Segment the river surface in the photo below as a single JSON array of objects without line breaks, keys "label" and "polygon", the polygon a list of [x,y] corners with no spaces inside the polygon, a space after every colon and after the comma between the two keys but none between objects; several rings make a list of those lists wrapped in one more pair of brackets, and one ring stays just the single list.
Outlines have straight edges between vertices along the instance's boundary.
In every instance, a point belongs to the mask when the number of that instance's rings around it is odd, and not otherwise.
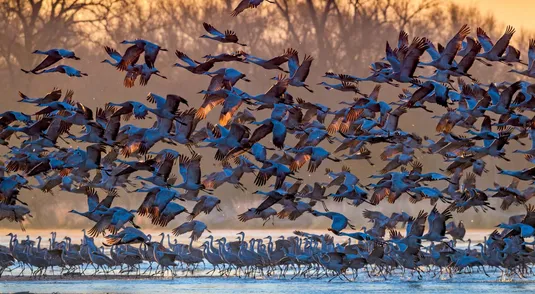
[{"label": "river surface", "polygon": [[401,277],[393,277],[388,280],[372,280],[367,277],[360,277],[354,282],[335,280],[329,283],[327,279],[270,279],[258,280],[233,277],[227,278],[215,277],[186,277],[171,279],[125,280],[100,280],[82,281],[64,280],[48,281],[0,282],[0,292],[5,293],[25,292],[36,293],[176,293],[323,293],[327,292],[336,293],[351,291],[358,291],[362,293],[455,293],[528,293],[535,290],[535,280],[530,279],[511,282],[497,282],[498,273],[491,273],[491,278],[479,274],[467,275],[456,275],[453,279],[443,280],[426,276],[421,282],[415,278]]}]

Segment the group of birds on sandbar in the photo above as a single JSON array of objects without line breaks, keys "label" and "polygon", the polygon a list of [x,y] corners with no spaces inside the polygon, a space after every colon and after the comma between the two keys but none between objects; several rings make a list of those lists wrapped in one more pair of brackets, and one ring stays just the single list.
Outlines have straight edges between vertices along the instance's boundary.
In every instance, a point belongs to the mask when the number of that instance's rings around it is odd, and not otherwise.
[{"label": "group of birds on sandbar", "polygon": [[[10,111],[0,114],[0,143],[10,148],[0,169],[0,219],[24,224],[31,211],[24,199],[24,189],[39,189],[48,194],[58,190],[87,196],[87,211],[69,211],[95,223],[78,245],[67,237],[59,243],[53,233],[47,249],[40,246],[41,238],[21,240],[14,233],[8,246],[0,247],[0,268],[10,270],[14,267],[29,268],[34,276],[57,266],[68,272],[84,272],[89,265],[105,273],[116,271],[140,274],[140,263],[149,262],[149,274],[175,273],[180,263],[192,270],[206,262],[222,275],[284,276],[290,268],[296,277],[328,276],[346,278],[348,270],[386,277],[399,269],[413,273],[453,274],[459,271],[484,271],[490,267],[500,269],[503,275],[523,277],[531,273],[535,252],[525,239],[535,236],[535,208],[527,203],[535,194],[535,187],[519,188],[520,181],[530,184],[535,180],[535,167],[510,171],[495,165],[498,173],[512,178],[510,185],[479,189],[476,180],[488,172],[486,159],[510,161],[510,153],[522,153],[527,161],[535,164],[535,120],[526,114],[535,109],[534,85],[526,81],[480,84],[471,69],[476,61],[488,66],[528,66],[524,71],[512,69],[513,73],[535,78],[535,40],[530,40],[527,64],[520,59],[520,51],[509,44],[516,30],[510,26],[496,43],[479,27],[475,38],[470,36],[471,30],[466,24],[444,46],[417,36],[410,43],[407,32],[401,31],[395,48],[386,42],[385,57],[371,64],[368,78],[327,71],[323,77],[339,81],[335,84],[322,82],[324,88],[358,95],[337,108],[291,96],[292,86],[315,91],[306,81],[315,58],[307,54],[302,60],[292,47],[268,60],[240,51],[204,56],[205,62],[195,61],[182,52],[175,52],[180,61],[174,65],[211,78],[200,108],[190,108],[188,100],[176,94],[147,94],[147,104],[137,101],[109,102],[94,111],[74,99],[74,92],[55,89],[43,96],[31,98],[20,92],[20,102],[32,104],[38,109],[32,114]],[[212,194],[225,183],[250,195],[251,189],[241,182],[246,173],[254,175],[254,185],[268,188],[251,193],[265,196],[263,201],[236,216],[239,221],[266,223],[277,218],[287,220],[318,217],[331,219],[330,234],[350,239],[336,244],[332,236],[298,232],[290,238],[246,239],[242,234],[237,242],[211,236],[198,249],[193,242],[210,232],[207,225],[197,218],[203,213],[210,217],[222,210],[222,200]],[[126,73],[124,85],[131,88],[139,75],[141,85],[146,85],[153,74],[163,77],[155,66],[158,54],[166,49],[147,40],[122,41],[130,45],[122,55],[110,46],[104,49],[113,60],[103,61]],[[457,240],[465,241],[465,224],[453,220],[454,214],[468,211],[485,212],[496,210],[492,198],[501,200],[500,211],[523,204],[527,214],[513,216],[474,248],[457,246]],[[229,66],[210,71],[214,66],[235,62],[253,64],[278,73],[271,88],[264,93],[250,94],[238,88],[236,84],[250,81],[245,74]],[[401,130],[399,120],[421,111],[438,112],[435,138]],[[170,231],[174,236],[189,234],[190,244],[168,243],[154,241],[134,221],[146,217],[156,226],[167,227],[176,219],[187,220]],[[60,72],[77,78],[86,74],[65,65],[45,69],[62,59],[79,59],[73,51],[62,49],[35,52],[48,57],[28,73]],[[387,216],[372,207],[401,201],[404,194],[411,204],[429,200],[432,206],[412,216],[403,211]],[[372,223],[358,232],[347,215],[327,209],[329,200],[357,207],[368,206],[361,214]],[[374,145],[384,166],[364,184],[351,170],[351,166],[374,165],[370,147]],[[245,47],[232,30],[221,32],[207,23],[202,24],[209,34],[201,37]],[[337,169],[325,168],[326,182],[305,182],[300,172],[306,164],[308,173],[316,173],[324,161],[345,162]],[[202,156],[196,152],[197,147],[212,150],[222,169],[208,174],[201,172]],[[139,207],[114,206],[114,199],[124,191],[147,193]],[[442,155],[448,166],[432,171],[425,171],[416,154]],[[388,103],[379,98],[382,84],[398,87],[407,85],[397,101]],[[531,148],[506,153],[506,146],[513,140],[524,146],[528,136],[532,141]],[[257,7],[263,1],[243,0],[232,15]],[[218,123],[204,122],[209,112],[222,105]],[[155,116],[153,127],[139,127],[129,121],[149,118]],[[358,86],[361,81],[377,84],[371,93],[363,93]],[[110,252],[96,245],[93,238],[102,235]],[[420,68],[435,70],[432,76],[415,75]],[[259,111],[270,112],[268,119],[257,120]],[[405,235],[398,230],[398,224],[406,224]],[[156,151],[155,145],[166,144],[170,147]],[[182,182],[173,172],[177,163]],[[295,137],[296,145],[289,145],[287,137]],[[426,52],[431,61],[419,61]],[[88,144],[85,148],[71,147],[79,143]],[[74,134],[74,128],[83,128],[82,134]],[[144,53],[144,64],[137,63]]]}]

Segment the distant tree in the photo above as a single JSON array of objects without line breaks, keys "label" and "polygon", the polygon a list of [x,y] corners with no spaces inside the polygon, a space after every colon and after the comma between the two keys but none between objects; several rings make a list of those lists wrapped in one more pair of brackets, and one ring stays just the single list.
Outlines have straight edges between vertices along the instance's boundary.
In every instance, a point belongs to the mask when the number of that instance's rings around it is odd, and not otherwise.
[{"label": "distant tree", "polygon": [[[30,67],[37,57],[33,57],[29,54],[37,49],[47,50],[53,47],[62,46],[70,48],[76,47],[81,41],[89,38],[89,31],[100,29],[99,25],[113,18],[116,6],[128,0],[6,0],[0,6],[0,23],[4,29],[0,33],[0,62],[6,66],[11,84],[15,85],[14,74],[21,67]],[[92,29],[87,29],[92,26]]]}]

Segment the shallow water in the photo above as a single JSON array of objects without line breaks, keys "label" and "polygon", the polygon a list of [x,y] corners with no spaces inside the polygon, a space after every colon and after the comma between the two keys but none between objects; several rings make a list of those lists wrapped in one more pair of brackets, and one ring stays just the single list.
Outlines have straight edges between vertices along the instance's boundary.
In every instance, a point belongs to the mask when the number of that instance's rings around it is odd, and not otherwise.
[{"label": "shallow water", "polygon": [[424,277],[423,281],[394,278],[390,280],[372,280],[363,277],[354,282],[335,280],[329,283],[327,279],[310,279],[282,280],[274,279],[260,280],[233,278],[193,277],[159,280],[106,280],[84,281],[70,281],[64,280],[48,281],[4,282],[0,283],[0,292],[63,293],[197,293],[317,293],[331,292],[335,293],[351,291],[356,291],[370,293],[408,293],[412,292],[425,293],[463,293],[472,292],[487,293],[526,292],[535,290],[535,280],[526,280],[514,282],[496,282],[495,277],[500,276],[497,272],[492,278],[483,277],[477,274],[471,275],[458,275],[454,278],[449,280],[440,280]]},{"label": "shallow water", "polygon": [[[313,278],[307,279],[301,278],[291,279],[292,273],[288,274],[286,279],[273,278],[261,279],[230,277],[226,278],[205,276],[210,267],[205,270],[201,264],[201,270],[195,271],[195,277],[183,277],[184,273],[180,271],[180,277],[173,279],[168,278],[140,279],[107,279],[103,276],[67,278],[61,277],[48,277],[42,280],[25,280],[13,281],[14,277],[20,273],[20,269],[16,269],[12,273],[6,272],[0,280],[0,292],[5,293],[21,292],[40,293],[170,293],[304,293],[313,293],[359,291],[378,293],[409,293],[413,292],[424,293],[465,293],[469,292],[494,293],[535,291],[535,277],[505,282],[500,280],[501,272],[489,272],[490,277],[478,273],[474,274],[458,274],[451,278],[445,276],[441,278],[435,277],[431,274],[424,274],[423,279],[419,280],[407,272],[404,276],[400,271],[386,280],[380,277],[369,278],[365,272],[361,272],[354,282],[350,282],[336,278],[330,283],[330,277],[321,279]],[[275,236],[283,235],[287,236],[292,235],[291,231],[277,231],[276,233],[267,231],[246,231],[247,238],[253,237],[258,238],[264,237],[268,234]],[[472,245],[481,241],[488,232],[484,231],[471,231],[466,235],[473,240]],[[234,238],[236,231],[217,231],[213,234],[218,237],[223,236]],[[38,235],[46,236],[49,232],[27,232],[19,235],[24,236],[28,233],[33,239]],[[81,237],[81,232],[63,232],[77,239]],[[0,239],[0,244],[6,244],[10,240],[2,235]],[[187,236],[181,236],[178,242],[187,242]],[[86,271],[86,275],[91,275],[94,271],[90,268]],[[459,242],[458,247],[466,247],[467,243]],[[141,265],[142,271],[146,269],[148,264]],[[48,246],[47,242],[43,241],[43,247]],[[52,271],[47,271],[47,275],[52,275]],[[347,278],[353,279],[350,273]],[[346,240],[336,238],[340,241]]]}]

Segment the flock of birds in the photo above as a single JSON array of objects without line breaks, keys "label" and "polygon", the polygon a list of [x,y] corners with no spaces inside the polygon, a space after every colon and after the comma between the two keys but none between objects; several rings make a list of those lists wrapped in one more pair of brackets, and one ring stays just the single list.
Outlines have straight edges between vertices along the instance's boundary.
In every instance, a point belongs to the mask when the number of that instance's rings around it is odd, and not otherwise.
[{"label": "flock of birds", "polygon": [[[56,89],[42,97],[31,98],[21,93],[21,101],[39,108],[33,115],[10,111],[0,114],[0,143],[10,148],[0,172],[0,219],[23,224],[31,214],[21,189],[35,188],[51,194],[57,189],[87,196],[87,212],[70,211],[94,222],[79,244],[72,244],[69,236],[59,242],[53,232],[47,248],[41,247],[41,238],[22,240],[12,233],[9,246],[0,247],[0,270],[29,269],[35,277],[57,266],[67,273],[83,272],[91,265],[99,272],[140,273],[141,264],[145,263],[150,274],[175,274],[180,263],[192,271],[207,262],[222,275],[268,276],[285,275],[291,269],[294,276],[346,278],[349,271],[356,275],[361,268],[371,275],[387,277],[399,269],[413,273],[452,274],[461,271],[486,273],[485,268],[498,268],[504,275],[523,277],[531,273],[535,252],[526,239],[535,236],[535,207],[526,203],[535,195],[535,187],[519,188],[520,180],[529,184],[535,180],[535,167],[521,170],[506,170],[496,166],[499,173],[512,178],[511,185],[480,189],[475,182],[488,171],[485,159],[510,161],[505,148],[512,139],[523,145],[528,135],[533,142],[530,149],[513,151],[524,155],[527,161],[535,163],[535,120],[526,114],[535,108],[535,86],[525,81],[485,85],[478,83],[470,69],[476,61],[488,66],[525,64],[528,70],[511,72],[535,78],[535,39],[530,42],[527,64],[520,59],[520,51],[509,44],[515,30],[510,26],[496,43],[479,27],[476,39],[470,36],[471,29],[465,25],[444,46],[416,36],[410,43],[407,33],[401,31],[396,48],[386,43],[385,57],[370,66],[371,74],[365,78],[329,72],[323,77],[338,80],[337,84],[319,83],[330,91],[355,92],[358,97],[336,109],[292,96],[289,92],[292,86],[314,91],[306,82],[314,59],[306,55],[301,61],[297,51],[290,48],[274,58],[263,59],[242,51],[204,56],[205,61],[199,62],[178,51],[176,65],[194,74],[212,77],[200,108],[189,108],[187,100],[177,95],[148,94],[146,103],[136,101],[110,102],[95,111],[74,100],[73,92]],[[198,220],[199,215],[219,213],[221,200],[212,194],[220,185],[229,184],[240,190],[249,191],[240,181],[245,174],[253,174],[255,185],[264,188],[253,193],[265,196],[263,202],[238,215],[239,221],[287,219],[322,217],[333,221],[328,231],[349,240],[338,244],[330,234],[318,235],[296,231],[297,236],[247,240],[242,232],[237,241],[209,238],[197,249],[194,243],[209,231],[206,224]],[[155,66],[159,51],[168,51],[148,40],[122,41],[129,46],[122,55],[111,47],[104,48],[113,61],[103,61],[126,73],[124,85],[131,88],[138,76],[142,85],[146,85],[153,74],[163,77]],[[497,210],[489,201],[493,198],[501,199],[501,210],[524,204],[527,213],[511,217],[475,248],[457,246],[458,241],[465,241],[465,225],[452,220],[454,212]],[[273,86],[265,93],[253,95],[238,89],[237,82],[250,82],[246,75],[231,67],[209,71],[217,65],[232,62],[254,64],[268,70],[279,71]],[[428,105],[441,105],[447,110],[438,116],[437,139],[402,130],[398,123],[404,116],[421,111],[433,112]],[[86,74],[65,64],[46,69],[61,59],[79,59],[72,50],[53,49],[33,52],[46,55],[46,59],[27,73],[40,74],[54,72],[80,77]],[[175,218],[188,220],[171,230],[174,236],[190,233],[190,244],[164,242],[166,234],[162,233],[159,242],[146,235],[134,221],[146,217],[156,226],[167,227]],[[371,208],[386,200],[395,204],[404,194],[412,204],[429,199],[432,208],[412,216],[403,211],[387,216]],[[345,214],[328,210],[329,200],[367,207],[362,213],[372,226],[358,232]],[[371,147],[385,163],[379,173],[369,176],[377,181],[364,185],[348,166],[372,165]],[[309,173],[316,172],[326,160],[345,163],[339,170],[325,169],[328,182],[304,183],[298,172],[306,165]],[[397,102],[387,103],[378,98],[382,83],[393,85],[408,84],[414,91],[404,89]],[[209,174],[201,172],[202,157],[195,148],[211,148],[223,169]],[[449,165],[435,172],[425,172],[416,153],[441,155]],[[221,32],[205,22],[208,40],[245,46],[231,30]],[[147,193],[143,201],[137,208],[113,206],[121,191]],[[151,113],[156,118],[152,127],[146,128],[129,123],[129,119],[146,119]],[[232,14],[237,15],[247,8],[257,7],[262,1],[243,0]],[[203,123],[208,113],[222,105],[218,124]],[[378,83],[370,94],[360,92],[358,82]],[[94,237],[104,235],[109,254],[94,242]],[[435,69],[433,76],[415,76],[419,68]],[[86,149],[66,147],[62,142],[86,143]],[[271,112],[268,118],[259,121],[253,111]],[[320,146],[324,141],[337,147],[331,152]],[[177,160],[182,182],[173,174]],[[167,144],[172,147],[155,151],[155,144]],[[288,136],[294,136],[298,144],[289,147]],[[428,62],[419,61],[426,52],[432,59]],[[18,146],[13,144],[12,137],[23,138]],[[74,127],[84,129],[81,135],[73,134]],[[186,146],[180,154],[174,146]],[[193,204],[193,208],[185,208],[184,203]],[[144,63],[138,62],[144,53]]]}]

